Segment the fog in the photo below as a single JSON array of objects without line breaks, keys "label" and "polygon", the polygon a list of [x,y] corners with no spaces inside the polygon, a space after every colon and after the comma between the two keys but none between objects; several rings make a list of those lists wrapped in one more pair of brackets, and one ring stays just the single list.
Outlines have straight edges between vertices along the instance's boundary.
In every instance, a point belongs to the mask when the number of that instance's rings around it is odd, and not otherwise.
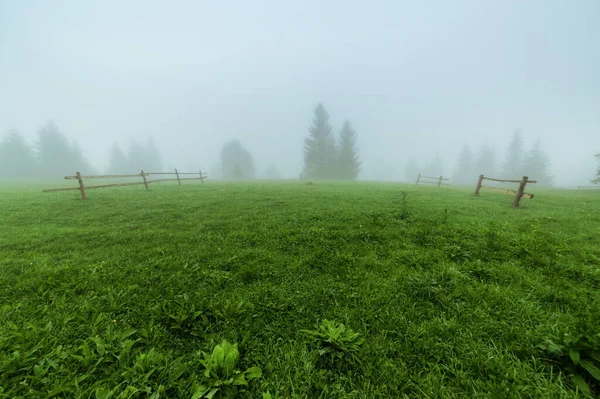
[{"label": "fog", "polygon": [[501,163],[514,130],[521,129],[526,149],[539,139],[550,159],[556,185],[587,183],[596,174],[594,154],[600,152],[600,4],[599,0],[459,1],[251,1],[0,1],[0,134],[16,128],[33,144],[38,130],[51,119],[67,137],[76,140],[88,161],[100,170],[107,168],[110,148],[115,142],[126,149],[131,139],[146,141],[150,136],[159,150],[165,168],[214,171],[224,144],[235,138],[253,155],[258,177],[274,164],[282,177],[297,178],[303,167],[303,148],[318,102],[326,107],[336,134],[348,118],[355,129],[362,168],[359,179],[400,179],[409,161],[429,162],[439,155],[445,175],[451,175],[465,143],[475,155],[483,143],[496,148]]}]

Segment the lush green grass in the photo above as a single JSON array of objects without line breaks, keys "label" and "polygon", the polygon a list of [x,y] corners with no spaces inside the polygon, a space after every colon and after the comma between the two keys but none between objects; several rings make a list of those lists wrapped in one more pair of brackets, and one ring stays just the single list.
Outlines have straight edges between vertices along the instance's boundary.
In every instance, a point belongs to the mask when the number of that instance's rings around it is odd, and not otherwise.
[{"label": "lush green grass", "polygon": [[[538,192],[518,210],[511,209],[512,197],[483,190],[478,199],[469,191],[371,183],[354,184],[287,182],[282,183],[155,185],[147,193],[142,186],[89,191],[89,201],[81,201],[77,192],[41,193],[41,186],[0,185],[0,398],[45,397],[51,392],[63,398],[116,397],[151,397],[190,397],[198,385],[205,382],[202,350],[208,353],[224,339],[239,345],[239,370],[260,366],[263,375],[237,390],[237,397],[260,398],[264,391],[281,398],[339,398],[550,397],[583,397],[567,377],[566,362],[551,362],[537,345],[568,332],[594,336],[600,324],[600,194],[596,192]],[[300,330],[315,330],[326,319],[341,323],[364,338],[344,355],[325,359],[324,342]]]}]

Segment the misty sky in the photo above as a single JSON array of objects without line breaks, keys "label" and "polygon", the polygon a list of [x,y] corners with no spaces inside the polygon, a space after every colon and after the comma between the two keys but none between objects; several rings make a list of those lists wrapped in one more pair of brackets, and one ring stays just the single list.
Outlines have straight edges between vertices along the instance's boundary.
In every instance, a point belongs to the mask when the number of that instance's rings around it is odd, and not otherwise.
[{"label": "misty sky", "polygon": [[53,119],[65,134],[77,140],[94,166],[105,167],[110,145],[116,141],[126,149],[130,137],[143,138],[151,135],[162,151],[165,167],[211,170],[217,162],[221,146],[227,139],[238,138],[254,155],[259,173],[273,162],[286,177],[296,177],[302,168],[302,147],[316,103],[324,102],[337,129],[347,117],[355,125],[364,166],[363,179],[382,177],[382,162],[402,173],[409,157],[426,162],[439,152],[450,175],[462,144],[471,143],[473,151],[485,142],[496,145],[502,154],[515,127],[523,130],[527,144],[540,137],[553,161],[553,171],[559,184],[586,182],[595,172],[593,154],[600,152],[600,0],[336,1],[34,1],[0,0],[0,133],[15,127],[33,141],[38,127]]}]

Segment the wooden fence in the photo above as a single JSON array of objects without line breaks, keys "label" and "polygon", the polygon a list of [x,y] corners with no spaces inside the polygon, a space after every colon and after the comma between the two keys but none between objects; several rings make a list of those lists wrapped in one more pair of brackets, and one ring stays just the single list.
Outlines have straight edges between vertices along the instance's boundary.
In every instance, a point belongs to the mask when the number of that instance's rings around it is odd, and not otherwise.
[{"label": "wooden fence", "polygon": [[[494,191],[499,191],[508,194],[514,194],[515,198],[513,204],[513,208],[518,208],[521,198],[524,197],[530,199],[534,198],[534,194],[526,193],[524,192],[526,184],[529,183],[537,183],[537,181],[529,180],[527,176],[523,176],[522,180],[513,180],[497,179],[486,177],[480,174],[475,193],[477,197],[481,188],[486,188],[490,189]],[[506,183],[519,183],[519,186],[517,190],[506,189],[492,186],[486,186],[482,184],[483,180],[487,180],[492,181]]]},{"label": "wooden fence", "polygon": [[417,175],[416,184],[422,183],[437,184],[438,188],[442,185],[450,185],[447,183],[443,183],[443,181],[449,181],[449,179],[442,176],[436,177],[423,176],[422,174]]},{"label": "wooden fence", "polygon": [[590,186],[592,185],[578,185],[576,186],[554,186],[555,189],[561,190],[578,191],[576,192],[589,191],[600,191],[600,185]]},{"label": "wooden fence", "polygon": [[[47,189],[42,192],[48,192],[79,190],[81,192],[82,200],[87,200],[86,190],[92,189],[112,187],[120,187],[144,184],[147,191],[149,188],[149,184],[171,181],[177,181],[180,186],[182,181],[199,180],[204,185],[204,180],[209,177],[201,171],[194,173],[180,173],[176,168],[174,172],[144,172],[142,169],[140,174],[114,175],[83,176],[77,171],[75,176],[65,176],[64,179],[69,180],[77,180],[79,185],[78,187]],[[141,177],[143,181],[90,186],[85,186],[82,180],[95,179],[114,179],[137,178]],[[153,175],[175,175],[175,178],[165,178],[150,180],[146,178]],[[193,175],[198,177],[181,177],[179,176]]]}]

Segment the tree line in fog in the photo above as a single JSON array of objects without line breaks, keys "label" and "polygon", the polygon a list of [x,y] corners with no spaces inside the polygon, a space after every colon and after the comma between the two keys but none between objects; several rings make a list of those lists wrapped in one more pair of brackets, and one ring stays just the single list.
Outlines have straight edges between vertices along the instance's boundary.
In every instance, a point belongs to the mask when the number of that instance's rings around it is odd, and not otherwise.
[{"label": "tree line in fog", "polygon": [[434,177],[441,176],[450,177],[452,184],[475,184],[480,174],[493,178],[517,180],[526,175],[532,180],[536,180],[539,184],[548,186],[552,185],[554,178],[551,171],[550,157],[544,152],[541,140],[536,140],[526,151],[522,132],[516,129],[507,145],[505,158],[500,162],[495,148],[484,143],[474,151],[468,144],[464,145],[460,152],[452,175],[445,175],[445,169],[439,156],[435,156],[431,161],[421,164],[415,160],[411,160],[406,164],[405,176],[407,180],[416,178],[419,173]]},{"label": "tree line in fog", "polygon": [[[55,178],[67,175],[71,175],[78,171],[84,174],[98,174],[102,172],[90,164],[84,156],[82,150],[76,142],[68,139],[66,135],[61,132],[56,124],[48,123],[38,130],[36,140],[33,145],[29,145],[21,133],[15,130],[8,131],[0,142],[0,177],[14,177]],[[109,153],[109,167],[103,172],[113,174],[137,173],[141,170],[161,172],[162,167],[161,158],[158,150],[150,138],[145,144],[132,139],[128,151],[123,151],[117,144],[113,145]]]},{"label": "tree line in fog", "polygon": [[[143,169],[147,172],[163,172],[162,156],[150,137],[144,142],[132,139],[126,149],[114,143],[108,151],[108,167],[101,171],[89,163],[77,143],[67,138],[54,123],[48,123],[38,130],[35,142],[30,145],[21,133],[15,130],[7,131],[0,141],[0,178],[22,177],[47,178],[56,178],[79,171],[84,174],[125,174],[138,173]],[[553,181],[550,159],[543,149],[542,141],[537,140],[526,149],[522,132],[517,129],[507,144],[504,159],[499,161],[496,149],[486,143],[475,149],[465,144],[460,152],[452,174],[448,175],[440,157],[436,155],[428,162],[409,160],[405,167],[404,180],[411,181],[419,174],[450,177],[452,184],[474,184],[480,174],[503,179],[519,179],[525,175],[543,185],[551,185]],[[347,119],[336,135],[328,111],[320,104],[314,109],[314,116],[303,145],[303,167],[300,173],[300,178],[315,179],[348,180],[357,179],[361,170],[356,131]],[[215,178],[239,180],[254,179],[257,175],[254,157],[237,138],[225,143],[221,149],[218,169]],[[271,164],[262,175],[269,179],[279,179],[281,175],[276,166]],[[600,185],[600,154],[596,154],[599,163],[595,178],[590,182]],[[395,176],[396,181],[403,176]]]}]

